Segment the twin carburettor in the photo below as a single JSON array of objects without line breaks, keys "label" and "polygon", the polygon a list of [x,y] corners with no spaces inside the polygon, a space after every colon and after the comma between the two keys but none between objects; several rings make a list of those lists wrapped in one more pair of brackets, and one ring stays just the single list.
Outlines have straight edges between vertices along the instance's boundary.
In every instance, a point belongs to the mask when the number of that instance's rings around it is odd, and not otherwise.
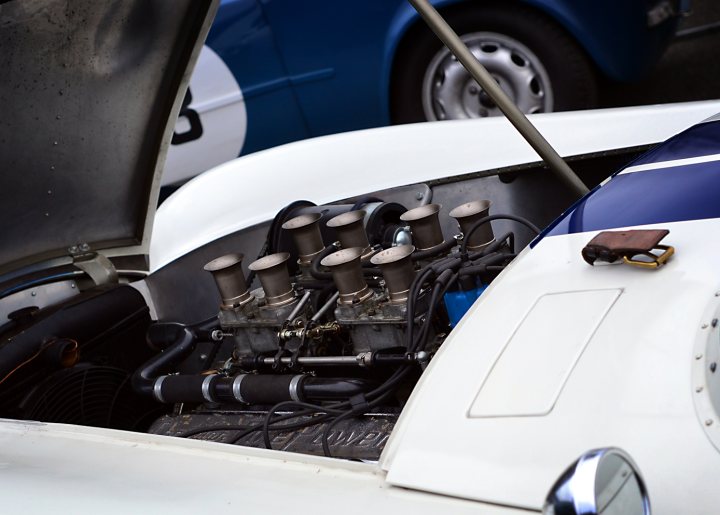
[{"label": "twin carburettor", "polygon": [[[251,263],[247,268],[258,277],[261,287],[250,292],[242,270],[242,254],[229,254],[211,261],[204,268],[213,274],[222,299],[219,317],[223,337],[234,340],[233,364],[250,363],[249,357],[260,357],[261,363],[295,365],[320,363],[315,358],[322,357],[325,365],[333,364],[329,351],[333,351],[339,365],[347,363],[347,356],[352,354],[359,364],[372,358],[368,353],[406,348],[407,309],[411,285],[419,268],[444,257],[462,241],[460,236],[444,241],[439,219],[440,205],[429,204],[405,212],[399,218],[394,237],[396,245],[385,249],[371,246],[364,227],[368,214],[367,210],[350,210],[328,220],[326,226],[335,230],[338,241],[326,247],[320,229],[322,214],[318,212],[298,215],[282,224],[282,229],[290,233],[298,254],[298,272],[292,279],[288,270],[289,252],[267,255]],[[450,213],[465,231],[488,214],[490,201],[475,201],[459,206]],[[469,251],[481,249],[495,240],[489,223],[472,234],[466,246]],[[424,289],[414,299],[416,316],[422,316],[428,307]],[[316,300],[321,297],[325,300],[320,306]],[[331,289],[337,290],[333,295],[326,294]]]},{"label": "twin carburettor", "polygon": [[[177,412],[160,417],[150,430],[160,434],[203,437],[229,443],[360,459],[377,459],[410,391],[437,348],[490,281],[514,258],[514,235],[512,231],[495,238],[489,222],[499,218],[521,219],[510,215],[489,215],[490,201],[466,202],[450,212],[463,232],[446,240],[441,229],[438,204],[428,204],[408,211],[398,204],[372,201],[360,206],[290,206],[279,213],[268,232],[267,247],[274,250],[251,263],[245,277],[240,254],[227,254],[208,263],[204,268],[213,275],[222,300],[218,316],[195,325],[160,324],[152,331],[165,349],[133,374],[134,390],[167,404],[174,404]],[[183,364],[192,363],[197,341],[215,341],[214,352],[202,361],[204,369],[190,373]],[[249,290],[256,277],[261,287]]]}]

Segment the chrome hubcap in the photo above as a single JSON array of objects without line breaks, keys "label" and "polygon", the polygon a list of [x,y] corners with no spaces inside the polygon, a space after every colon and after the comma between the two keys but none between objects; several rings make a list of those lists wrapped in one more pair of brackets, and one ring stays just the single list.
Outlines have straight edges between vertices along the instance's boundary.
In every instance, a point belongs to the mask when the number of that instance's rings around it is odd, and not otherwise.
[{"label": "chrome hubcap", "polygon": [[[524,113],[550,112],[553,108],[553,97],[548,74],[538,57],[525,46],[513,39],[503,35],[489,32],[480,32],[465,35],[461,38],[468,46],[472,53],[495,79],[503,90]],[[423,110],[427,120],[433,120],[475,118],[501,115],[500,110],[447,49],[443,48],[432,58],[424,77],[422,87]]]}]

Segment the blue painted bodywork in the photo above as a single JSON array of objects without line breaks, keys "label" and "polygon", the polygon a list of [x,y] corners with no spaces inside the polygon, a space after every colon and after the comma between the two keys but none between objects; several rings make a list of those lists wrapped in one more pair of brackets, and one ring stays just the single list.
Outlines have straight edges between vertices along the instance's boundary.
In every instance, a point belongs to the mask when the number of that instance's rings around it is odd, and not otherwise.
[{"label": "blue painted bodywork", "polygon": [[[390,79],[398,46],[413,25],[422,22],[406,0],[367,0],[353,3],[341,0],[223,0],[207,42],[232,70],[245,96],[248,119],[248,132],[243,154],[308,137],[389,124]],[[647,28],[647,9],[653,0],[505,0],[519,2],[543,12],[572,35],[604,74],[616,80],[635,79],[654,64],[674,34],[678,20],[672,18],[656,27]],[[488,0],[432,0],[433,4],[441,11],[449,9],[470,9]]]},{"label": "blue painted bodywork", "polygon": [[[720,218],[720,203],[718,199],[718,185],[720,181],[720,160],[701,163],[688,164],[621,174],[617,173],[605,184],[596,188],[573,206],[541,234],[532,244],[537,244],[543,237],[621,228],[632,226],[716,218]],[[717,149],[720,144],[720,121],[699,124],[683,132],[635,160],[630,166],[643,165],[717,154]]]}]

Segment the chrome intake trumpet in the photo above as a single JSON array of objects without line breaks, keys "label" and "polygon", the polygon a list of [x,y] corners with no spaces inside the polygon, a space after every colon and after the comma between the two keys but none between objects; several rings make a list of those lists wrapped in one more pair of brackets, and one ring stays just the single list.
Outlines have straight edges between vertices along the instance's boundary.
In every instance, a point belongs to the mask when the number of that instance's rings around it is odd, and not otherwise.
[{"label": "chrome intake trumpet", "polygon": [[295,245],[298,251],[299,262],[302,266],[311,264],[314,257],[324,249],[324,245],[320,229],[319,222],[322,216],[319,212],[301,215],[293,218],[285,222],[281,227],[285,230],[290,231]]},{"label": "chrome intake trumpet", "polygon": [[294,300],[295,296],[287,267],[287,262],[291,254],[285,252],[268,255],[255,261],[249,265],[249,269],[257,273],[260,282],[265,295],[265,301],[268,306],[282,306]]},{"label": "chrome intake trumpet", "polygon": [[439,204],[428,204],[410,210],[401,215],[400,220],[406,222],[410,225],[413,244],[418,251],[426,251],[431,250],[440,245],[444,242],[442,231],[439,219],[439,212],[442,206]]},{"label": "chrome intake trumpet", "polygon": [[363,249],[359,247],[345,248],[329,255],[322,259],[321,265],[329,268],[339,293],[338,304],[353,304],[365,301],[373,295],[373,291],[368,286],[362,274],[361,262],[360,260],[363,253]]},{"label": "chrome intake trumpet", "polygon": [[478,227],[472,234],[467,234],[473,225],[481,219],[487,217],[492,203],[488,200],[478,200],[463,204],[450,211],[449,216],[456,219],[463,234],[464,238],[468,240],[466,244],[467,249],[472,250],[477,250],[482,248],[494,241],[494,234],[491,226],[489,222]]},{"label": "chrome intake trumpet", "polygon": [[391,303],[406,303],[410,287],[415,277],[415,271],[411,259],[411,255],[415,250],[414,245],[403,245],[401,246],[392,247],[375,254],[371,259],[371,263],[379,266],[383,275]]},{"label": "chrome intake trumpet", "polygon": [[211,273],[221,296],[223,308],[231,308],[243,305],[251,301],[253,297],[249,292],[242,269],[242,264],[243,254],[231,253],[212,260],[204,266],[204,270]]},{"label": "chrome intake trumpet", "polygon": [[365,258],[371,254],[372,250],[363,223],[367,211],[361,210],[356,210],[344,213],[334,217],[327,222],[327,227],[335,229],[339,240],[343,249],[360,248],[362,257]]}]

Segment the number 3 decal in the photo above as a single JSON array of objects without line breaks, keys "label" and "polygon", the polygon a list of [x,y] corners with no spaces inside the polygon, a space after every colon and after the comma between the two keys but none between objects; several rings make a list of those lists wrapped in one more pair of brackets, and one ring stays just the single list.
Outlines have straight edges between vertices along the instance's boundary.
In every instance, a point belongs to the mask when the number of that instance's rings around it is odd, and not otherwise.
[{"label": "number 3 decal", "polygon": [[189,107],[189,105],[192,101],[192,94],[189,87],[183,100],[182,106],[179,114],[179,118],[185,117],[189,123],[190,127],[187,131],[180,133],[174,131],[171,143],[174,145],[178,145],[199,139],[203,134],[203,127],[199,115],[197,111]]},{"label": "number 3 decal", "polygon": [[233,74],[224,62],[211,48],[204,46],[201,52],[181,107],[172,138],[162,179],[164,185],[174,184],[185,181],[206,170],[237,157],[241,152],[245,138],[247,126],[247,115],[241,89]]}]

